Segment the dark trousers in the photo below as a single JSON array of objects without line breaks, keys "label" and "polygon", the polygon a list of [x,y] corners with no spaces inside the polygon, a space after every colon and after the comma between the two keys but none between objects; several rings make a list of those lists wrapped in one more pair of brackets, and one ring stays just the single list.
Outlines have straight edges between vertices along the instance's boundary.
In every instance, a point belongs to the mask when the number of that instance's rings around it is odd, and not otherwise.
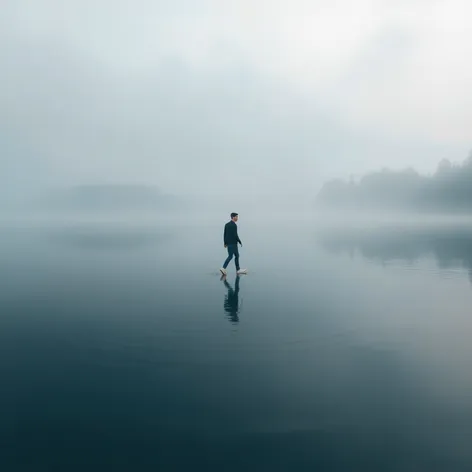
[{"label": "dark trousers", "polygon": [[240,270],[239,261],[239,254],[238,245],[236,244],[229,244],[227,247],[228,252],[228,256],[224,263],[223,268],[226,269],[233,257],[234,255],[235,259],[236,270]]}]

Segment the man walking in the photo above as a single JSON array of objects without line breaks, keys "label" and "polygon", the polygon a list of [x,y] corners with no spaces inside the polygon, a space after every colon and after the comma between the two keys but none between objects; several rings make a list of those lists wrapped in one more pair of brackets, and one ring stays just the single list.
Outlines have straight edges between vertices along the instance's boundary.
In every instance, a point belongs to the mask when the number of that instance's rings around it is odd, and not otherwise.
[{"label": "man walking", "polygon": [[245,269],[240,270],[239,260],[239,256],[238,243],[242,246],[241,240],[239,239],[236,222],[238,221],[238,213],[231,213],[231,221],[226,224],[224,230],[224,246],[228,251],[228,256],[224,263],[224,264],[220,271],[224,276],[227,275],[227,268],[234,255],[235,263],[237,274],[244,274],[248,271]]}]

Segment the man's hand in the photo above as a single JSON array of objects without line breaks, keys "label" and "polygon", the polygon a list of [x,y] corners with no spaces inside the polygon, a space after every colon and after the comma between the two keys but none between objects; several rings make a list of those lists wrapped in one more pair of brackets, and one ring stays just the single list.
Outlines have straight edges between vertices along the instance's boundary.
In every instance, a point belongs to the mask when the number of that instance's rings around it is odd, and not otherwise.
[{"label": "man's hand", "polygon": [[224,244],[224,248],[227,248],[227,244]]}]

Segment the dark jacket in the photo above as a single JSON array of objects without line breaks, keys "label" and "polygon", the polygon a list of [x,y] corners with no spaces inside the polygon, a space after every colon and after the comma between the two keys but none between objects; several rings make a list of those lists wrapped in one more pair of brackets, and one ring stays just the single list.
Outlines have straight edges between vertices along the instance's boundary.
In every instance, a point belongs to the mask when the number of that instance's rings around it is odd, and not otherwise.
[{"label": "dark jacket", "polygon": [[237,226],[235,222],[231,220],[231,221],[226,224],[224,230],[224,244],[227,245],[231,245],[240,243],[242,246],[241,240],[240,240],[238,235]]}]

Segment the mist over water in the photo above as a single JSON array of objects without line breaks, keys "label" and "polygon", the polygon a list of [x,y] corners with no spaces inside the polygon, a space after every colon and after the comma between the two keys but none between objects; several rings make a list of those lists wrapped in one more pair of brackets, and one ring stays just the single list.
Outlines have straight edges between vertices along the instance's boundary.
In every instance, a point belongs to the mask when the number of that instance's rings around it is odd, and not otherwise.
[{"label": "mist over water", "polygon": [[[471,5],[464,0],[390,2],[365,0],[331,2],[243,0],[237,2],[129,0],[2,0],[0,18],[0,352],[0,470],[8,472],[95,471],[210,471],[459,472],[472,470],[472,392],[471,357],[472,247],[471,60]],[[239,213],[241,267],[249,273],[237,278],[234,261],[223,279],[219,270],[227,256],[222,232],[231,212]]]},{"label": "mist over water", "polygon": [[323,468],[327,470],[468,470],[472,464],[467,438],[471,432],[472,377],[469,370],[472,290],[470,279],[472,228],[384,227],[339,231],[301,221],[285,226],[283,220],[268,220],[279,228],[267,234],[267,221],[249,224],[240,216],[241,265],[250,269],[248,275],[237,278],[232,264],[227,279],[222,281],[218,270],[225,257],[221,224],[189,226],[89,223],[76,225],[2,228],[0,258],[3,289],[0,296],[3,387],[0,395],[4,410],[0,430],[6,449],[0,460],[3,470],[57,469],[81,470],[99,465],[120,470],[184,470],[196,465],[216,470],[275,470]]}]

